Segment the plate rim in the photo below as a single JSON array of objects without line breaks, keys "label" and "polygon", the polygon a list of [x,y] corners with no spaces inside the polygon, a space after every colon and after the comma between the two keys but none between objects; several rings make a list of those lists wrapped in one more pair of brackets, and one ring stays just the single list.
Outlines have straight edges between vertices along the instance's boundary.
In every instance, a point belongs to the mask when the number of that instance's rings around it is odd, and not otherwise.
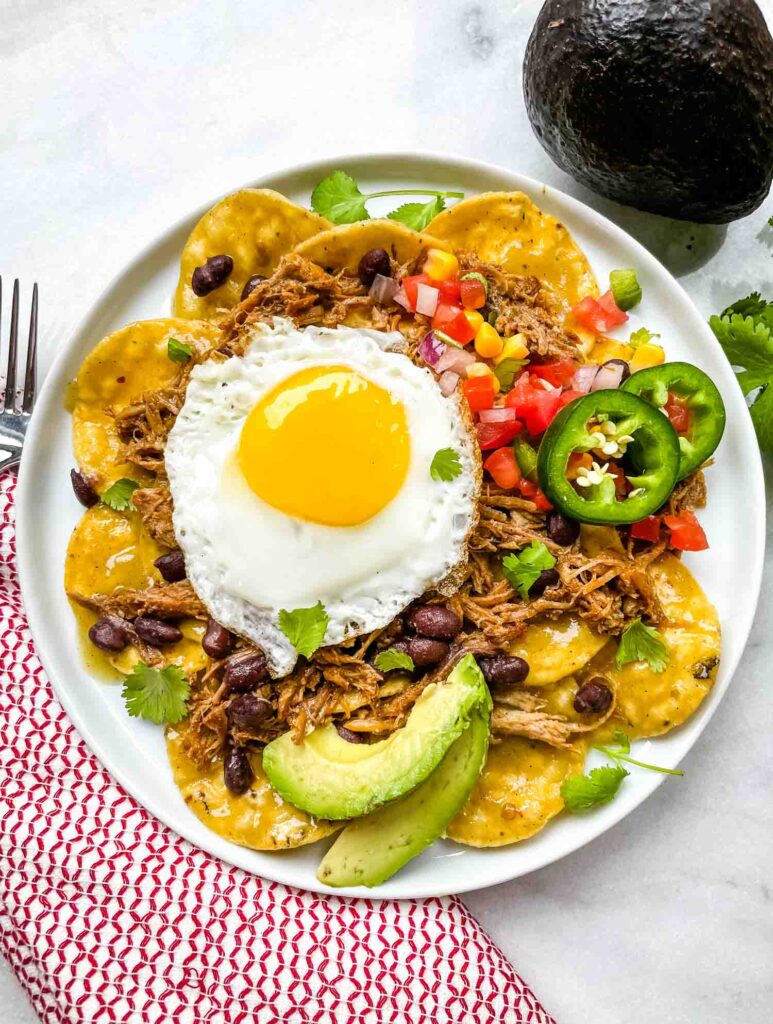
[{"label": "plate rim", "polygon": [[[439,164],[450,170],[461,168],[472,174],[494,176],[519,185],[509,185],[535,197],[553,195],[581,218],[586,218],[609,237],[633,246],[646,262],[654,263],[679,291],[681,301],[702,324],[706,341],[722,351],[703,317],[678,279],[637,239],[597,210],[558,188],[501,165],[441,151],[383,150],[342,154],[270,169],[249,182],[235,187],[181,217],[154,236],[107,283],[79,321],[52,362],[40,390],[24,446],[16,494],[16,557],[22,596],[35,648],[56,696],[76,730],[103,767],[143,808],[182,838],[216,858],[271,881],[329,895],[371,899],[428,898],[479,890],[524,876],[572,854],[608,831],[640,806],[667,778],[658,774],[625,804],[611,804],[593,832],[567,849],[559,849],[545,857],[539,865],[520,871],[508,867],[482,879],[470,879],[455,887],[433,885],[431,879],[382,895],[379,890],[360,887],[333,889],[312,878],[307,883],[288,878],[281,868],[270,873],[244,867],[186,832],[149,805],[143,785],[113,763],[109,750],[70,698],[70,689],[58,681],[48,654],[44,626],[34,599],[34,553],[30,539],[34,502],[33,456],[46,422],[40,410],[49,405],[77,340],[84,334],[114,288],[175,234],[194,224],[220,198],[242,188],[271,188],[273,179],[322,173],[347,165],[377,165],[379,160],[410,162],[414,167],[426,165],[430,172]],[[725,696],[745,650],[758,607],[763,571],[762,559],[754,561],[745,580],[754,593],[748,621],[741,631],[737,655],[725,669],[725,678],[715,688],[711,705],[702,704],[701,715],[682,750],[671,760],[676,768],[701,736]],[[739,426],[753,468],[750,497],[754,510],[753,547],[764,552],[766,517],[763,463],[750,416]],[[229,842],[235,857],[242,847]],[[190,812],[192,823],[198,819]]]}]

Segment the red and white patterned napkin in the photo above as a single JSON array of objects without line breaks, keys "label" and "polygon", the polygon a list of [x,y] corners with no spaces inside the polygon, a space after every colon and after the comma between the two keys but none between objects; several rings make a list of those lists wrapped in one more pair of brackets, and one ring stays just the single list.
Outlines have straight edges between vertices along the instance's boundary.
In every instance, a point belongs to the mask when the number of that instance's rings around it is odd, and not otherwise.
[{"label": "red and white patterned napkin", "polygon": [[333,898],[287,888],[226,865],[179,838],[122,791],[82,742],[58,703],[36,655],[23,610],[15,569],[13,509],[15,477],[0,479],[0,873],[0,940],[5,954],[45,1024],[307,1024],[517,1024],[556,1024],[458,898],[399,901]]}]

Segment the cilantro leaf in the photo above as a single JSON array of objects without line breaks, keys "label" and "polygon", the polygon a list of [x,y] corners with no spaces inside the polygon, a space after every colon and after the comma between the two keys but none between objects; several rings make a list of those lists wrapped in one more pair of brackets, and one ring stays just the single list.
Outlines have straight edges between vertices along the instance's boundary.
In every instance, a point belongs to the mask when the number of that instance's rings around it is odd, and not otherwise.
[{"label": "cilantro leaf", "polygon": [[188,712],[187,703],[190,692],[189,684],[181,668],[175,665],[170,665],[160,670],[141,661],[134,665],[132,672],[125,676],[122,692],[129,716],[145,718],[157,724],[167,723],[174,724],[182,720]]},{"label": "cilantro leaf", "polygon": [[685,772],[675,769],[670,769],[643,762],[630,757],[630,740],[625,731],[618,727],[613,732],[613,745],[596,744],[593,748],[612,758],[618,766],[622,762],[660,773],[679,776],[683,776]]},{"label": "cilantro leaf", "polygon": [[632,332],[629,341],[629,345],[635,349],[647,343],[655,338],[659,338],[660,334],[649,331],[646,327],[642,327]]},{"label": "cilantro leaf", "polygon": [[503,560],[504,575],[513,588],[518,591],[522,599],[527,599],[530,588],[540,575],[543,570],[552,568],[556,564],[556,560],[542,542],[533,542],[518,553],[506,556]]},{"label": "cilantro leaf", "polygon": [[329,619],[321,600],[315,605],[308,608],[301,608],[289,611],[282,609],[279,613],[279,627],[298,653],[308,658],[322,645]]},{"label": "cilantro leaf", "polygon": [[133,492],[139,488],[139,484],[134,480],[127,478],[122,478],[114,483],[102,493],[101,499],[104,504],[116,511],[125,511],[134,509],[131,499]]},{"label": "cilantro leaf", "polygon": [[494,367],[494,374],[500,385],[500,391],[505,393],[512,388],[516,377],[524,366],[528,364],[528,359],[507,358]]},{"label": "cilantro leaf", "polygon": [[768,219],[767,224],[772,227],[773,227],[773,215]]},{"label": "cilantro leaf", "polygon": [[434,217],[445,209],[445,202],[442,196],[438,195],[426,203],[405,203],[387,215],[389,219],[399,222],[416,231],[422,231]]},{"label": "cilantro leaf", "polygon": [[575,773],[564,780],[560,791],[566,807],[571,813],[579,813],[610,802],[616,795],[622,782],[629,774],[620,764],[597,767],[586,774]]},{"label": "cilantro leaf", "polygon": [[750,316],[754,317],[764,312],[767,305],[766,300],[762,299],[760,293],[755,291],[748,296],[744,298],[737,300],[724,309],[720,315],[722,317],[731,317],[734,313],[744,317]]},{"label": "cilantro leaf", "polygon": [[405,652],[389,648],[378,653],[374,659],[373,663],[376,669],[385,673],[397,669],[405,669],[411,672],[415,667],[412,658]]},{"label": "cilantro leaf", "polygon": [[620,668],[625,664],[639,661],[648,663],[651,669],[658,673],[664,671],[670,655],[660,633],[655,629],[643,623],[640,618],[628,626],[621,636],[615,660],[616,668]]},{"label": "cilantro leaf", "polygon": [[459,476],[462,470],[459,455],[453,448],[445,448],[437,451],[432,460],[430,467],[430,474],[432,479],[437,482],[450,482]]},{"label": "cilantro leaf", "polygon": [[366,199],[353,178],[342,170],[336,170],[318,183],[311,195],[311,206],[318,213],[336,224],[346,224],[369,218],[365,205]]},{"label": "cilantro leaf", "polygon": [[179,363],[184,363],[188,361],[193,354],[193,348],[174,337],[168,339],[167,348],[167,353],[168,357],[172,362]]}]

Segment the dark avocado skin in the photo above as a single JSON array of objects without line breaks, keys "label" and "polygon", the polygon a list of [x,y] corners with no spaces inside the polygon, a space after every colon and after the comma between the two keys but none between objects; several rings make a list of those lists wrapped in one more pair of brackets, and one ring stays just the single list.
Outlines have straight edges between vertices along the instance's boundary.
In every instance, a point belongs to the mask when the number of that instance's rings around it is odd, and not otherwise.
[{"label": "dark avocado skin", "polygon": [[730,222],[755,210],[767,195],[773,174],[773,43],[762,13],[752,0],[547,0],[541,11],[527,45],[523,73],[525,101],[532,126],[545,150],[562,169],[595,192],[637,208],[685,220],[712,223]]}]

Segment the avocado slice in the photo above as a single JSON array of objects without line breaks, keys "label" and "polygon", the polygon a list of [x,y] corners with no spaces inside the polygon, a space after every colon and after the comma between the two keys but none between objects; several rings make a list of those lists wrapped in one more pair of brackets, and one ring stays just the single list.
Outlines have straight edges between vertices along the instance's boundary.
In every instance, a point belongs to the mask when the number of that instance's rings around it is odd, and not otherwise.
[{"label": "avocado slice", "polygon": [[490,730],[489,707],[481,705],[472,714],[469,725],[450,748],[440,764],[424,782],[407,795],[348,825],[329,850],[319,866],[316,878],[332,887],[363,885],[370,887],[383,883],[438,838],[466,801],[480,774],[486,759]]},{"label": "avocado slice", "polygon": [[490,701],[484,679],[472,655],[466,654],[453,668],[445,681],[430,683],[415,703],[405,725],[384,740],[371,744],[352,744],[341,738],[333,724],[314,730],[300,743],[295,743],[288,732],[264,747],[263,768],[270,782],[285,800],[318,818],[337,820],[358,817],[414,789],[436,768],[451,745],[468,726],[473,709]]}]

